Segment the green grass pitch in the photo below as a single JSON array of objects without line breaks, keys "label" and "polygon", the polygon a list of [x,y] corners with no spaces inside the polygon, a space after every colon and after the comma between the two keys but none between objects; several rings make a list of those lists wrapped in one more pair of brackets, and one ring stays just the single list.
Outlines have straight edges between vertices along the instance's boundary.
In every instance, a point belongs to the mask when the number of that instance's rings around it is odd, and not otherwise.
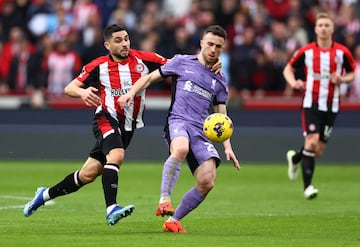
[{"label": "green grass pitch", "polygon": [[[295,182],[288,181],[286,164],[257,164],[243,163],[240,171],[235,170],[230,163],[223,163],[219,169],[216,185],[203,204],[181,221],[188,234],[173,234],[162,231],[163,218],[154,216],[159,196],[162,162],[156,163],[126,162],[120,170],[118,200],[120,204],[135,204],[135,211],[131,216],[123,219],[116,225],[111,227],[105,223],[105,209],[100,178],[73,194],[55,199],[52,204],[39,208],[35,214],[27,218],[22,215],[22,206],[32,198],[37,186],[50,186],[64,178],[69,173],[79,168],[82,162],[68,161],[0,161],[0,246],[20,247],[27,246],[46,247],[61,246],[154,246],[158,247],[193,246],[201,247],[236,246],[266,247],[271,246],[314,246],[319,247],[360,246],[360,165],[342,164],[317,164],[313,183],[320,190],[318,198],[309,202],[303,198],[301,177]],[[174,207],[178,204],[183,194],[192,186],[194,181],[186,165],[183,165],[180,178],[172,196]]]}]

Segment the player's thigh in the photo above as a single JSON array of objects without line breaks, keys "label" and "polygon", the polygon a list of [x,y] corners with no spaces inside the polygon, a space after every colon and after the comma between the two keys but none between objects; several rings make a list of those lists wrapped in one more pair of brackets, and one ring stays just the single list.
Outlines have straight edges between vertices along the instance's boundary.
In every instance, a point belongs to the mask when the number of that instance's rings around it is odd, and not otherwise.
[{"label": "player's thigh", "polygon": [[171,155],[175,158],[182,161],[183,160],[184,160],[189,151],[189,141],[187,136],[177,136],[171,141],[170,148]]}]

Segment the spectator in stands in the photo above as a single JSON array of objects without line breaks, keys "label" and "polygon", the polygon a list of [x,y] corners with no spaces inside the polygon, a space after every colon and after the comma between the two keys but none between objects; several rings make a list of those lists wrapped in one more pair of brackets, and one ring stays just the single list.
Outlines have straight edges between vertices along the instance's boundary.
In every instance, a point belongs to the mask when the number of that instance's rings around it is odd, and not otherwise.
[{"label": "spectator in stands", "polygon": [[156,1],[152,0],[146,3],[144,11],[141,15],[139,19],[139,22],[137,26],[137,33],[134,38],[133,47],[139,47],[139,41],[146,37],[149,32],[156,31],[160,26],[159,17],[158,13],[160,12],[160,7]]},{"label": "spectator in stands", "polygon": [[[7,85],[6,84],[6,72],[4,70],[4,66],[0,66],[0,94],[2,94],[7,93],[8,89]],[[4,64],[5,62],[3,54],[3,43],[0,39],[0,64]]]},{"label": "spectator in stands", "polygon": [[48,72],[47,86],[47,90],[50,97],[59,96],[63,95],[64,89],[70,80],[71,81],[75,74],[79,74],[82,66],[80,55],[73,51],[72,51],[68,40],[66,39],[55,41],[54,50],[49,53],[44,63],[45,68]]},{"label": "spectator in stands", "polygon": [[272,72],[272,67],[271,65],[266,58],[265,54],[264,54],[263,50],[260,49],[256,55],[256,65],[251,77],[252,87],[254,92],[254,96],[258,98],[261,98],[265,96],[271,84],[271,80],[270,76]]},{"label": "spectator in stands", "polygon": [[95,26],[97,27],[94,27],[92,36],[91,41],[86,46],[78,44],[78,46],[82,46],[79,53],[81,57],[82,64],[86,64],[88,63],[95,58],[103,55],[107,54],[107,52],[103,44],[102,29],[101,31],[100,26]]},{"label": "spectator in stands", "polygon": [[232,23],[233,23],[235,13],[240,9],[240,1],[236,0],[222,0],[220,1],[216,1],[218,2],[215,6],[214,10],[215,10],[217,24],[221,26],[226,30],[228,26]]},{"label": "spectator in stands", "polygon": [[3,75],[5,75],[6,87],[11,90],[21,92],[25,92],[27,88],[27,69],[29,57],[35,52],[35,48],[33,44],[30,43],[25,34],[23,30],[19,27],[16,26],[11,28],[9,37],[9,41],[5,43],[3,47],[2,58],[3,63],[2,65]]},{"label": "spectator in stands", "polygon": [[242,98],[246,99],[251,96],[251,91],[256,89],[253,84],[252,80],[253,74],[256,68],[256,61],[257,55],[261,48],[256,44],[255,39],[256,39],[254,30],[250,27],[245,27],[242,36],[242,44],[234,44],[232,48],[233,48],[230,54],[230,71],[231,75],[230,90],[235,90],[241,93]]},{"label": "spectator in stands", "polygon": [[28,28],[30,32],[30,37],[29,38],[32,42],[36,42],[37,38],[39,37],[48,31],[48,23],[49,17],[53,12],[53,7],[52,3],[47,1],[48,0],[34,0],[28,9],[26,18],[27,20]]},{"label": "spectator in stands", "polygon": [[83,30],[87,26],[90,19],[95,18],[101,19],[102,14],[100,9],[98,5],[92,2],[92,0],[76,0],[74,5],[73,12],[74,20],[75,24],[74,24],[76,29],[79,30]]},{"label": "spectator in stands", "polygon": [[247,13],[242,10],[238,10],[234,15],[234,19],[233,20],[227,27],[226,31],[227,31],[229,47],[230,50],[234,49],[234,47],[243,44],[244,40],[243,39],[244,29],[250,25],[249,21],[249,17]]},{"label": "spectator in stands", "polygon": [[175,54],[172,48],[174,43],[175,43],[175,35],[176,29],[180,27],[185,29],[186,33],[191,34],[184,24],[179,21],[172,13],[163,13],[163,18],[161,22],[161,27],[158,32],[159,34],[159,42],[157,46],[157,51],[161,54],[162,54],[166,57],[171,57]]},{"label": "spectator in stands", "polygon": [[63,5],[63,1],[61,0],[55,0],[53,3],[53,9],[54,11],[48,15],[48,26],[46,32],[47,33],[51,36],[53,40],[60,40],[65,38],[68,36],[72,29],[73,17],[71,13],[66,11],[66,9]]},{"label": "spectator in stands", "polygon": [[48,75],[48,71],[44,67],[44,62],[51,52],[52,52],[54,43],[52,39],[48,33],[45,33],[39,37],[36,47],[36,51],[29,57],[27,73],[28,73],[28,77],[29,93],[30,101],[31,105],[35,108],[42,108],[46,106],[47,80]]},{"label": "spectator in stands", "polygon": [[309,42],[307,31],[303,28],[302,17],[297,14],[296,14],[289,16],[287,23],[288,31],[288,36],[293,37],[296,39],[299,46],[303,46]]},{"label": "spectator in stands", "polygon": [[177,18],[183,17],[183,16],[188,14],[192,4],[195,2],[199,2],[199,0],[182,0],[180,5],[178,1],[179,0],[164,0],[163,3],[163,11],[166,13],[171,14]]},{"label": "spectator in stands", "polygon": [[264,0],[264,5],[268,12],[270,17],[272,18],[272,20],[283,22],[285,22],[288,16],[289,10],[290,12],[290,7],[289,0]]},{"label": "spectator in stands", "polygon": [[360,44],[359,44],[355,47],[354,52],[354,57],[356,62],[355,77],[354,81],[353,82],[350,86],[349,95],[349,100],[352,102],[360,102]]},{"label": "spectator in stands", "polygon": [[11,28],[16,26],[21,28],[23,31],[27,30],[26,21],[26,14],[28,9],[31,3],[27,0],[22,0],[12,1],[6,0],[8,1],[4,1],[2,8],[0,11],[0,23],[1,35],[0,39],[4,42],[8,41]]},{"label": "spectator in stands", "polygon": [[282,71],[286,64],[288,60],[294,52],[299,46],[297,39],[288,35],[286,23],[278,21],[273,21],[271,24],[271,28],[270,32],[264,39],[263,46],[263,50],[265,54],[267,59],[272,66],[272,73],[269,78],[273,78],[268,88],[268,90],[275,92],[283,92],[286,87],[286,82],[282,75]]},{"label": "spectator in stands", "polygon": [[108,23],[108,25],[115,24],[123,25],[129,31],[129,35],[136,31],[137,19],[139,18],[131,7],[131,0],[117,0],[117,4],[115,9],[111,12]]}]

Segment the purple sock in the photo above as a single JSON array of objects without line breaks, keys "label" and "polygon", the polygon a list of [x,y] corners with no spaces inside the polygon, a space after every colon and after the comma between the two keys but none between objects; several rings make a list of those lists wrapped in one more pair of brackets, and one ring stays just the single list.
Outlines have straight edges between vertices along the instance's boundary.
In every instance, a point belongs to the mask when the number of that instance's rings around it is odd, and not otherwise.
[{"label": "purple sock", "polygon": [[181,202],[177,208],[176,209],[173,218],[177,220],[180,220],[197,207],[205,198],[194,186],[193,188],[188,191],[184,196]]},{"label": "purple sock", "polygon": [[162,197],[166,196],[170,196],[177,181],[180,173],[181,166],[181,162],[174,158],[170,156],[169,157],[165,162],[163,168],[162,175],[161,188],[161,192],[160,196]]}]

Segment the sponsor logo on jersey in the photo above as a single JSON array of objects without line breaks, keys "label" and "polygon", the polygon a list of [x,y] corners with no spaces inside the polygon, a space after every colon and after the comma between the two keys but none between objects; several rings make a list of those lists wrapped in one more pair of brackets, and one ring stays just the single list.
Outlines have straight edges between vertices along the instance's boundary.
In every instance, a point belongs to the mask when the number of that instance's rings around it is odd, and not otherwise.
[{"label": "sponsor logo on jersey", "polygon": [[111,89],[111,95],[112,97],[117,96],[125,95],[130,89],[130,88],[126,89]]}]

